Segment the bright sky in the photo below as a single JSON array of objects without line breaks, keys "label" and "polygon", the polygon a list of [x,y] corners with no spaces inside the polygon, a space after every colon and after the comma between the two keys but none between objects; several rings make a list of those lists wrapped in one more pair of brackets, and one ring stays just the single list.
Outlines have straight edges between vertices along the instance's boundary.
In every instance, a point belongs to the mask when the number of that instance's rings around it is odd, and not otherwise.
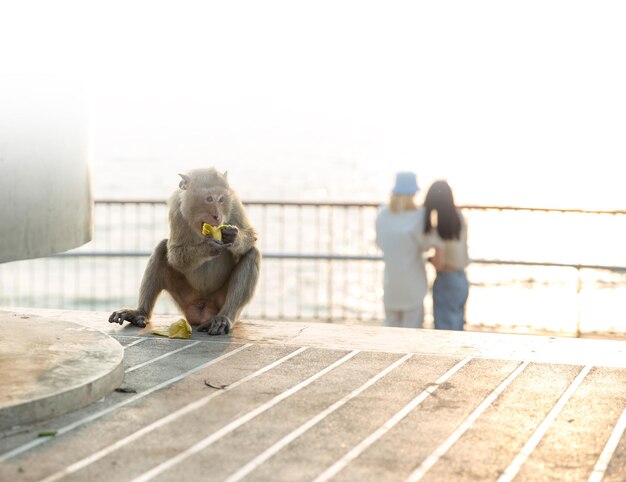
[{"label": "bright sky", "polygon": [[[127,133],[181,159],[199,157],[192,146],[215,142],[214,152],[225,158],[252,155],[271,157],[275,148],[289,154],[308,149],[303,159],[313,163],[330,150],[315,150],[316,141],[323,139],[339,157],[354,156],[356,165],[385,163],[391,171],[408,168],[417,171],[422,182],[445,177],[454,185],[459,202],[626,209],[623,175],[626,155],[626,4],[622,1],[377,1],[168,1],[20,1],[0,3],[0,72],[49,72],[65,77],[83,77],[91,95],[96,127],[104,138],[133,151]],[[192,137],[204,135],[198,125],[214,128],[218,135],[200,142]],[[180,136],[177,148],[166,147],[162,138],[167,131],[170,142]],[[101,147],[103,156],[115,154],[116,147]],[[285,139],[296,139],[296,146],[286,146]]]}]

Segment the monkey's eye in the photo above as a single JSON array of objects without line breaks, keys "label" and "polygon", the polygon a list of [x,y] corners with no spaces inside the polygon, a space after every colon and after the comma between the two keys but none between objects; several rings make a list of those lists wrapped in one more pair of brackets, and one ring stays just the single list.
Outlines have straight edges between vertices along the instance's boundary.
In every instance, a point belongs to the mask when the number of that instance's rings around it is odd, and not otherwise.
[{"label": "monkey's eye", "polygon": [[213,198],[212,196],[208,196],[207,199],[208,202],[213,202]]},{"label": "monkey's eye", "polygon": [[224,201],[224,196],[219,196],[218,198],[218,202],[221,203],[225,202]]}]

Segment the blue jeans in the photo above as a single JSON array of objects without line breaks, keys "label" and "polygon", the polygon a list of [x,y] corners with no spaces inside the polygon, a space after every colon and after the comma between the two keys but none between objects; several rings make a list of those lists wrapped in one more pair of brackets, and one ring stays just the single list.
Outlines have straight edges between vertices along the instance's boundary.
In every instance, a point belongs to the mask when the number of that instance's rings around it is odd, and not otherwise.
[{"label": "blue jeans", "polygon": [[433,310],[435,326],[436,329],[454,330],[463,330],[465,318],[465,305],[468,297],[469,285],[466,275],[464,271],[439,271],[437,274],[433,287]]}]

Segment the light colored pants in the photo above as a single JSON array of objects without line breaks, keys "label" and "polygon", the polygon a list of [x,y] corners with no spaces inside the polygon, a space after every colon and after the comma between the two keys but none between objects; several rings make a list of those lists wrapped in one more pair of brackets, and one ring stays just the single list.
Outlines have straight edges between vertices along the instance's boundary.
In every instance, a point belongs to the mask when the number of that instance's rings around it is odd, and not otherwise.
[{"label": "light colored pants", "polygon": [[423,305],[413,310],[406,311],[390,310],[385,308],[386,319],[385,320],[385,326],[412,328],[422,328],[424,313]]},{"label": "light colored pants", "polygon": [[465,307],[468,296],[469,285],[468,280],[464,271],[454,271],[450,272],[438,272],[433,287],[433,309],[435,329],[456,330],[464,330]]}]

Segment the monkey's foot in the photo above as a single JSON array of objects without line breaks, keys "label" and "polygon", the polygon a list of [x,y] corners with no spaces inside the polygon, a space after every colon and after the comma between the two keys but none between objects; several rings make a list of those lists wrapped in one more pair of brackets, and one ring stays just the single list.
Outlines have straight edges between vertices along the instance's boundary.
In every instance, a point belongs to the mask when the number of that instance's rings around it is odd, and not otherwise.
[{"label": "monkey's foot", "polygon": [[209,321],[199,326],[197,330],[202,332],[206,332],[210,335],[224,335],[229,333],[232,329],[233,324],[230,319],[226,316],[222,315],[215,316]]},{"label": "monkey's foot", "polygon": [[147,317],[140,312],[136,310],[128,309],[121,309],[113,312],[109,318],[109,323],[117,323],[122,325],[124,321],[128,321],[133,325],[142,328],[146,326],[147,322]]}]

